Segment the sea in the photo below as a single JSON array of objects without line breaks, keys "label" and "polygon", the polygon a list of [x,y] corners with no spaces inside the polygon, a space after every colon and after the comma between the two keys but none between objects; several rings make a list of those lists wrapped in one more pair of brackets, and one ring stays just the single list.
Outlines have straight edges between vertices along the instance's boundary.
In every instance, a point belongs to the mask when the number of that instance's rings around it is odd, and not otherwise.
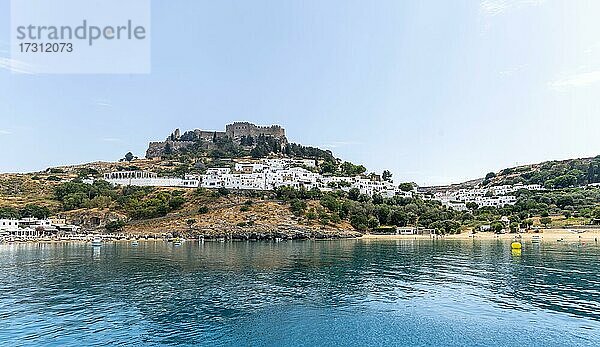
[{"label": "sea", "polygon": [[340,240],[204,242],[188,240],[179,246],[166,241],[106,242],[99,247],[84,243],[0,243],[0,346],[487,346],[600,346],[600,245],[595,242],[560,242],[544,239],[540,243],[524,242],[521,251],[512,250],[509,242],[501,240],[407,239],[396,240]]}]

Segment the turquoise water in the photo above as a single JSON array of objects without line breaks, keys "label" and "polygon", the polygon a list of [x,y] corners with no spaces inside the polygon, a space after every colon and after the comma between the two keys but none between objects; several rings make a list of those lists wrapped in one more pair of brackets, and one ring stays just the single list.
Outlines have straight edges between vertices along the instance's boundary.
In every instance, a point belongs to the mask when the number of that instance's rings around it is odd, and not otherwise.
[{"label": "turquoise water", "polygon": [[137,248],[127,243],[108,243],[96,250],[88,244],[0,244],[0,344],[4,346],[159,346],[226,345],[257,346],[361,346],[365,345],[472,346],[600,346],[600,246],[596,244],[525,243],[521,255],[511,253],[509,243],[498,241],[403,240],[397,241],[338,240],[328,241],[203,243],[189,242],[180,247],[160,241],[141,242]]}]

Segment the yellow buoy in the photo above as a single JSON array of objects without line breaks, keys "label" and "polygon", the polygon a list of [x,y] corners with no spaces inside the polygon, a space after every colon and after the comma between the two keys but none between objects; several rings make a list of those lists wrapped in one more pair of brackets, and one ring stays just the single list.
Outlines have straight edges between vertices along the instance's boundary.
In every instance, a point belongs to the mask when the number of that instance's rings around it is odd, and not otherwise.
[{"label": "yellow buoy", "polygon": [[511,248],[514,249],[519,249],[519,251],[522,247],[521,243],[516,241],[511,243]]}]

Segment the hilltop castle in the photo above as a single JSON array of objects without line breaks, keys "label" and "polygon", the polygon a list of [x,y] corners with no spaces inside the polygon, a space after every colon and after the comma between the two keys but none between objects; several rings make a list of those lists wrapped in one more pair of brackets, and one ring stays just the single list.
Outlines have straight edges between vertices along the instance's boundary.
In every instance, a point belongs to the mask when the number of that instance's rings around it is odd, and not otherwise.
[{"label": "hilltop castle", "polygon": [[182,135],[178,128],[164,141],[158,142],[150,142],[149,147],[146,153],[146,158],[156,158],[167,154],[167,148],[171,151],[177,151],[187,147],[199,140],[207,142],[211,142],[224,137],[228,137],[239,145],[243,137],[249,137],[256,138],[260,136],[272,137],[281,140],[283,144],[287,144],[287,140],[285,136],[285,131],[280,125],[260,126],[247,122],[236,122],[226,125],[225,131],[210,131],[197,129],[187,132]]}]

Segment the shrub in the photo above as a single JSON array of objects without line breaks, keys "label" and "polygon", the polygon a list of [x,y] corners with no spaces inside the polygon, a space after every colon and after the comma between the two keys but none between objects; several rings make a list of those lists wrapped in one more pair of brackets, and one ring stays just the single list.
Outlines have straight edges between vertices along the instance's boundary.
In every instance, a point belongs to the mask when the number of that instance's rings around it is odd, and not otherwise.
[{"label": "shrub", "polygon": [[122,231],[126,223],[120,220],[115,220],[113,221],[108,221],[110,222],[106,223],[105,228],[108,232],[112,233]]}]

